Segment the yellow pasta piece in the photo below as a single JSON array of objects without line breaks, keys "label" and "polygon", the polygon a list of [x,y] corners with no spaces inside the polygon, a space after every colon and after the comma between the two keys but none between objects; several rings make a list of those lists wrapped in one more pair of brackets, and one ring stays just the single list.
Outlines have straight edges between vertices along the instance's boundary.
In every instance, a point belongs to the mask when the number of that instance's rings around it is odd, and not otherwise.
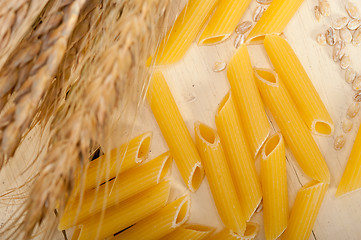
[{"label": "yellow pasta piece", "polygon": [[218,0],[189,0],[185,7],[177,18],[174,24],[170,30],[160,44],[159,48],[157,50],[157,55],[155,59],[155,63],[159,65],[170,64],[174,63],[180,60],[185,54],[197,36],[202,27],[214,8]]},{"label": "yellow pasta piece", "polygon": [[197,121],[195,124],[196,144],[202,158],[211,191],[219,214],[225,226],[240,235],[242,235],[246,228],[246,219],[242,208],[239,202],[235,188],[233,184],[230,171],[227,165],[227,161],[221,145],[220,139],[216,131],[205,125]]},{"label": "yellow pasta piece", "polygon": [[283,240],[305,240],[309,239],[311,233],[323,200],[327,189],[329,184],[321,183],[316,181],[312,181],[301,188],[297,194],[294,204],[292,208],[290,216],[288,225],[284,233],[281,238]]},{"label": "yellow pasta piece", "polygon": [[361,126],[360,126],[350,155],[344,172],[336,192],[336,196],[340,196],[347,193],[357,190],[361,188]]},{"label": "yellow pasta piece", "polygon": [[282,0],[273,0],[273,1],[266,11],[251,31],[247,38],[247,42],[251,44],[259,44],[263,43],[264,38],[265,34],[281,34],[288,23],[299,8],[304,0],[292,0],[288,1]]},{"label": "yellow pasta piece", "polygon": [[277,133],[269,138],[266,142],[262,151],[261,170],[261,176],[263,195],[263,214],[265,234],[267,240],[273,240],[278,238],[283,233],[287,226],[288,216],[288,203],[287,180],[286,166],[285,147],[283,138],[281,134]]},{"label": "yellow pasta piece", "polygon": [[84,171],[85,175],[80,177],[76,183],[72,192],[71,197],[75,197],[79,192],[79,190],[86,191],[96,187],[114,177],[118,174],[127,170],[137,165],[147,158],[151,144],[152,136],[152,132],[147,132],[137,137],[122,145],[118,148],[111,150],[110,154],[106,154],[88,163],[85,167]]},{"label": "yellow pasta piece", "polygon": [[81,230],[81,229],[82,228],[78,227],[74,230],[71,240],[77,240],[80,234]]},{"label": "yellow pasta piece", "polygon": [[235,0],[220,0],[218,6],[204,30],[201,35],[199,41],[199,45],[207,45],[216,44],[221,42],[225,40],[232,34],[247,8],[252,0],[241,0],[243,1]]},{"label": "yellow pasta piece", "polygon": [[252,156],[249,149],[243,129],[240,125],[241,121],[238,115],[236,107],[231,93],[228,93],[223,99],[219,105],[215,120],[218,132],[227,157],[228,165],[235,185],[239,200],[247,221],[250,219],[262,199],[262,194],[261,185],[256,170]]},{"label": "yellow pasta piece", "polygon": [[[106,209],[104,213],[98,213],[82,223],[82,228],[78,240],[93,239],[102,239],[112,235],[128,227],[158,211],[160,209],[166,204],[170,190],[170,184],[168,181],[164,181],[159,184],[128,199],[110,208]],[[102,214],[104,215],[102,219]]]},{"label": "yellow pasta piece", "polygon": [[157,212],[135,224],[134,226],[116,235],[115,240],[157,240],[171,232],[178,227],[184,223],[189,217],[190,201],[189,196],[184,196],[169,204]]},{"label": "yellow pasta piece", "polygon": [[243,126],[250,145],[251,153],[255,156],[257,155],[263,144],[266,140],[270,132],[270,125],[267,117],[264,108],[260,95],[255,82],[253,71],[248,51],[246,45],[242,44],[232,58],[228,65],[227,75],[235,101],[239,111],[240,117],[242,120]]},{"label": "yellow pasta piece", "polygon": [[282,81],[274,71],[265,69],[255,69],[255,73],[260,91],[266,105],[267,105],[275,119],[284,137],[287,144],[291,150],[295,158],[305,174],[315,180],[326,183],[330,183],[330,174],[326,163],[318,147],[305,123],[302,119],[293,102]]},{"label": "yellow pasta piece", "polygon": [[209,240],[253,240],[257,235],[259,231],[259,226],[257,223],[247,222],[246,230],[243,236],[240,236],[236,234],[230,230],[226,228],[224,229],[220,232],[212,236]]},{"label": "yellow pasta piece", "polygon": [[184,181],[189,189],[193,192],[199,187],[204,177],[204,172],[199,155],[192,139],[180,113],[162,73],[160,72],[155,72],[153,76],[148,90],[147,99],[164,137],[181,174]]},{"label": "yellow pasta piece", "polygon": [[298,58],[293,50],[286,40],[279,36],[273,35],[266,35],[264,42],[264,45],[268,55],[276,71],[282,79],[296,106],[306,124],[311,130],[315,134],[327,136],[333,134],[334,128],[333,122],[327,110]]},{"label": "yellow pasta piece", "polygon": [[198,225],[187,225],[185,226],[181,226],[169,234],[161,238],[161,240],[202,240],[207,238],[214,230],[214,229],[209,227]]},{"label": "yellow pasta piece", "polygon": [[103,209],[106,209],[159,183],[164,178],[170,167],[172,161],[169,153],[164,153],[153,160],[143,164],[139,167],[133,168],[121,174],[114,180],[106,183],[102,185],[97,189],[92,190],[85,193],[81,200],[80,196],[69,200],[67,204],[63,215],[60,221],[58,228],[62,230],[72,227],[84,221],[93,215],[99,212]]}]

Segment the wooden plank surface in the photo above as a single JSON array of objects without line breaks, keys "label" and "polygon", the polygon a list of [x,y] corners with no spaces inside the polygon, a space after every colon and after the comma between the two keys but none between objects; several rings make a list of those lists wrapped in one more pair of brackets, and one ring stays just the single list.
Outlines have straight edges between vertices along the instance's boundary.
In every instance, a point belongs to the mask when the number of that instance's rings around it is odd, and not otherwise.
[{"label": "wooden plank surface", "polygon": [[[328,46],[321,46],[316,43],[315,38],[317,34],[323,32],[330,26],[333,19],[339,16],[346,16],[342,0],[329,0],[331,7],[331,16],[318,23],[315,18],[313,9],[317,0],[306,0],[285,30],[285,35],[302,63],[335,122],[336,134],[341,133],[340,125],[345,116],[348,105],[352,102],[353,92],[349,84],[344,81],[344,72],[332,59],[332,48]],[[226,71],[215,73],[212,69],[215,62],[220,61],[228,62],[236,50],[233,45],[235,36],[233,34],[230,39],[223,43],[215,46],[198,47],[194,44],[183,59],[177,64],[161,68],[192,136],[194,139],[194,122],[199,120],[215,128],[214,118],[218,103],[230,88],[226,76]],[[360,117],[356,116],[351,133],[347,134],[347,141],[343,150],[337,152],[333,148],[333,137],[314,137],[330,169],[332,179],[310,239],[319,239],[331,240],[336,239],[360,239],[361,233],[361,190],[340,198],[334,196],[360,123]],[[191,211],[190,222],[212,226],[220,229],[223,225],[218,216],[209,188],[206,178],[198,191],[191,195]],[[153,141],[150,156],[154,157],[168,149],[156,122],[146,102],[135,124],[135,129],[131,135],[135,136],[145,131],[153,131]],[[10,187],[19,185],[23,181],[16,178],[17,174],[26,169],[23,160],[36,150],[32,145],[27,145],[16,155],[16,161],[2,170],[0,174],[0,194]],[[310,180],[301,170],[288,149],[287,154],[287,165],[289,196],[289,205],[292,206],[298,189]],[[270,63],[262,46],[250,46],[249,49],[253,65],[257,67],[271,67]],[[175,165],[172,169],[172,199],[188,192]],[[354,68],[361,74],[361,66],[359,58],[361,54],[361,47],[357,48],[349,45],[346,51],[350,54]],[[253,11],[257,5],[254,0],[242,20],[250,20]],[[4,221],[11,209],[5,207],[1,208],[0,223]],[[262,224],[262,212],[254,214],[252,221]],[[185,5],[186,0],[182,0],[176,3],[179,10]],[[262,227],[260,232],[256,239],[265,239]],[[269,117],[275,130],[278,129],[271,116]],[[120,133],[116,131],[112,139],[117,139]],[[357,5],[361,10],[361,2],[357,0]],[[259,170],[259,159],[256,164]]]}]

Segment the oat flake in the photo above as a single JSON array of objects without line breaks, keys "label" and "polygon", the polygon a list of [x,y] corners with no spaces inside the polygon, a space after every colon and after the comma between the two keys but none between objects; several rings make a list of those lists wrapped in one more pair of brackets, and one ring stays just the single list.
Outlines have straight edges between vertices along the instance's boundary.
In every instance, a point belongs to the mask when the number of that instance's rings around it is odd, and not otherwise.
[{"label": "oat flake", "polygon": [[322,16],[325,16],[326,17],[330,15],[330,5],[327,0],[320,0],[319,3],[320,13],[321,11]]},{"label": "oat flake", "polygon": [[346,69],[345,76],[345,80],[347,83],[351,83],[355,80],[356,76],[357,75],[355,70],[352,68],[350,67]]},{"label": "oat flake", "polygon": [[353,96],[353,100],[356,102],[361,102],[361,91],[359,91]]},{"label": "oat flake", "polygon": [[353,102],[349,107],[347,111],[347,115],[346,115],[348,119],[351,119],[355,117],[358,113],[360,109],[360,103],[356,102]]},{"label": "oat flake", "polygon": [[258,22],[266,10],[267,9],[263,6],[258,6],[253,13],[253,17],[252,18],[254,22]]},{"label": "oat flake", "polygon": [[235,48],[239,48],[239,46],[245,42],[245,36],[244,34],[240,34],[239,36],[238,34],[234,42],[234,46]]},{"label": "oat flake", "polygon": [[252,26],[253,25],[251,21],[245,21],[241,23],[236,27],[235,31],[237,35],[242,34],[243,34],[250,30]]},{"label": "oat flake", "polygon": [[335,38],[336,34],[334,29],[331,26],[326,32],[326,40],[327,44],[330,44],[328,45],[332,46],[334,45],[336,41]]},{"label": "oat flake", "polygon": [[352,19],[352,21],[351,19],[347,25],[347,28],[350,30],[354,30],[358,28],[361,24],[361,21],[358,19]]},{"label": "oat flake", "polygon": [[346,10],[350,17],[356,19],[360,18],[360,14],[358,9],[352,2],[348,1],[345,6]]},{"label": "oat flake", "polygon": [[353,122],[351,120],[347,119],[345,119],[342,123],[342,130],[346,133],[350,132],[351,131],[353,126]]},{"label": "oat flake", "polygon": [[340,30],[340,36],[341,40],[345,42],[346,43],[351,43],[352,39],[352,35],[350,31],[348,30],[350,29],[344,28]]},{"label": "oat flake", "polygon": [[352,44],[355,46],[359,46],[361,43],[361,27],[360,27],[358,28],[357,28],[353,34],[352,39]]},{"label": "oat flake", "polygon": [[343,148],[346,142],[346,139],[344,135],[340,135],[336,137],[334,141],[334,148],[337,150],[339,150]]},{"label": "oat flake", "polygon": [[345,55],[341,58],[340,65],[342,69],[346,69],[350,66],[351,60],[349,56],[347,55]]},{"label": "oat flake", "polygon": [[317,21],[320,21],[322,16],[322,14],[321,14],[319,6],[315,6],[314,9],[315,17]]},{"label": "oat flake", "polygon": [[353,82],[352,86],[353,90],[358,91],[360,91],[361,89],[361,75],[357,76],[355,80]]},{"label": "oat flake", "polygon": [[326,45],[326,38],[325,34],[321,34],[323,33],[319,34],[318,34],[316,38],[317,43],[321,45]]},{"label": "oat flake", "polygon": [[347,17],[339,17],[341,18],[337,18],[332,24],[333,28],[339,30],[337,29],[341,29],[343,28],[347,25],[349,20],[348,19]]},{"label": "oat flake", "polygon": [[227,64],[224,62],[215,62],[214,66],[213,67],[213,71],[215,72],[219,72],[223,71],[226,67]]},{"label": "oat flake", "polygon": [[333,51],[333,59],[336,63],[338,61],[344,56],[345,52],[345,43],[342,41],[337,41],[334,46]]}]

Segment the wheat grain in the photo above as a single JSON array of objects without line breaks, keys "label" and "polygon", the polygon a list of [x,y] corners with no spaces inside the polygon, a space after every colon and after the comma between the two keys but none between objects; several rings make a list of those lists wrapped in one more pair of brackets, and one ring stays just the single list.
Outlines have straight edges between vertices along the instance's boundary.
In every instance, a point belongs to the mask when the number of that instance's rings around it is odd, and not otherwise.
[{"label": "wheat grain", "polygon": [[0,6],[0,21],[2,25],[0,29],[0,69],[2,69],[5,63],[13,52],[20,42],[31,29],[32,25],[39,16],[44,9],[44,7],[48,4],[49,0],[18,0],[14,1],[1,1]]}]

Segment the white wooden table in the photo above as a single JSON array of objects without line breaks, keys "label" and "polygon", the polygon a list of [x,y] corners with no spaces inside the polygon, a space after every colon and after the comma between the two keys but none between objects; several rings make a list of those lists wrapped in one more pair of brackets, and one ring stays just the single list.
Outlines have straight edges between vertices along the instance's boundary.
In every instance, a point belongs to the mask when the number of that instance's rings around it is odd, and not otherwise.
[{"label": "white wooden table", "polygon": [[[331,24],[333,18],[340,16],[346,16],[342,0],[329,0],[331,7],[331,16],[323,19],[319,22],[315,20],[313,8],[317,4],[317,0],[306,0],[285,30],[285,35],[305,68],[330,113],[334,121],[336,129],[336,134],[341,133],[340,125],[345,115],[347,107],[352,101],[353,90],[344,80],[344,72],[332,59],[332,48],[328,46],[319,46],[315,40],[317,34],[325,31]],[[194,44],[183,59],[175,65],[161,68],[192,136],[194,137],[194,122],[199,120],[215,128],[214,117],[218,104],[230,88],[226,76],[226,71],[216,73],[211,69],[216,61],[228,62],[236,50],[233,45],[235,36],[233,34],[230,39],[223,43],[215,46],[198,47]],[[330,185],[313,230],[311,239],[326,240],[361,239],[361,190],[340,198],[335,198],[336,189],[346,164],[361,119],[357,115],[351,133],[347,134],[347,143],[341,151],[333,150],[333,137],[314,137],[329,167],[332,177]],[[222,223],[217,213],[208,185],[206,178],[198,191],[191,195],[191,214],[189,222],[213,226],[219,229],[223,227]],[[131,136],[135,136],[145,131],[153,131],[153,140],[150,157],[154,157],[168,149],[156,122],[150,110],[149,106],[145,103]],[[0,195],[6,188],[22,183],[19,179],[14,178],[23,168],[18,166],[31,151],[33,155],[36,149],[30,143],[26,143],[22,150],[17,154],[15,163],[8,166],[0,173]],[[289,199],[290,208],[292,206],[298,189],[310,180],[302,171],[294,159],[291,152],[287,150],[287,164]],[[250,46],[249,49],[253,65],[257,67],[271,67],[270,63],[262,46]],[[171,199],[188,192],[175,165],[172,169],[173,188]],[[351,57],[354,69],[361,73],[361,47],[357,48],[350,45],[347,50]],[[253,11],[257,5],[254,0],[242,19],[250,20]],[[262,212],[254,215],[251,220],[262,224]],[[11,212],[9,207],[1,207],[0,222],[7,212]],[[256,239],[265,239],[262,227],[260,232]],[[183,7],[187,0],[180,0],[178,8]],[[278,128],[270,115],[274,130]],[[355,2],[361,10],[361,1]],[[259,159],[255,163],[259,170]]]}]

